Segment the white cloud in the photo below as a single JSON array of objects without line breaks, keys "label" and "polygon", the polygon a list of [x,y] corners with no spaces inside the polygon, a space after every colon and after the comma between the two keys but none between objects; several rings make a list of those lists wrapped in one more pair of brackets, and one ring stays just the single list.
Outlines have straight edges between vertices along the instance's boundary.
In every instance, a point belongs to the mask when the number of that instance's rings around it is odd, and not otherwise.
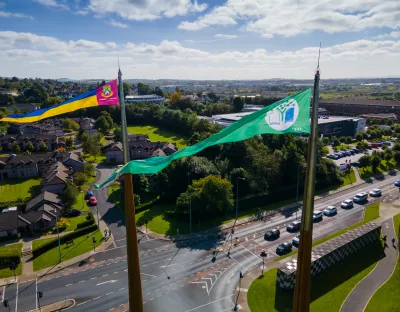
[{"label": "white cloud", "polygon": [[112,26],[125,29],[125,28],[129,28],[130,27],[126,24],[118,22],[113,19],[111,19],[107,22],[109,25],[113,25]]},{"label": "white cloud", "polygon": [[386,27],[394,29],[400,27],[399,21],[400,17],[400,6],[397,0],[364,0],[327,0],[322,2],[311,0],[300,1],[296,0],[271,1],[257,0],[228,0],[224,5],[215,7],[209,12],[193,22],[185,21],[181,22],[178,28],[188,30],[198,30],[210,27],[243,24],[241,30],[260,33],[263,37],[270,37],[277,35],[288,37],[307,32],[319,30],[329,33],[356,31],[379,27]]},{"label": "white cloud", "polygon": [[117,44],[113,42],[106,42],[106,45],[111,48],[116,48],[117,46]]},{"label": "white cloud", "polygon": [[36,61],[32,61],[29,63],[34,64],[51,64],[51,62],[47,60],[34,60]]},{"label": "white cloud", "polygon": [[82,9],[84,10],[79,10],[75,11],[75,14],[83,16],[89,15],[88,14],[91,12],[87,9]]},{"label": "white cloud", "polygon": [[218,34],[214,35],[215,38],[228,39],[236,39],[240,37],[236,35],[222,34]]},{"label": "white cloud", "polygon": [[25,18],[33,20],[34,18],[25,14],[21,13],[14,13],[2,11],[0,11],[0,18],[3,17],[8,18],[6,17],[17,18]]},{"label": "white cloud", "polygon": [[167,17],[169,18],[177,16],[182,16],[190,13],[203,11],[207,8],[207,4],[200,4],[195,0],[119,0],[110,1],[108,0],[89,0],[89,6],[90,10],[99,15],[104,15],[108,13],[115,14],[127,20],[154,20],[163,17]]},{"label": "white cloud", "polygon": [[380,39],[385,38],[391,38],[400,39],[400,31],[395,31],[387,34],[383,34],[376,37],[376,38]]},{"label": "white cloud", "polygon": [[65,4],[58,2],[55,0],[32,0],[32,1],[40,4],[46,6],[55,8],[66,9],[68,10],[69,8]]}]

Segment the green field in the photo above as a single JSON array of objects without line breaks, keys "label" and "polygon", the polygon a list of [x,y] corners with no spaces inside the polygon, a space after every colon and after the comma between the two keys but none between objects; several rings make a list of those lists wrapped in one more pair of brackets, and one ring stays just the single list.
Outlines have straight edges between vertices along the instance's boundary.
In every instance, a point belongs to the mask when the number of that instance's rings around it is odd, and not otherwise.
[{"label": "green field", "polygon": [[[376,244],[367,247],[348,257],[344,263],[338,263],[332,266],[319,276],[312,279],[311,301],[312,301],[310,308],[311,312],[338,312],[344,300],[360,280],[361,280],[372,271],[378,261],[384,256],[381,244]],[[292,311],[293,303],[293,292],[289,292],[277,290],[276,281],[277,269],[272,269],[254,281],[249,289],[247,298],[249,306],[252,312],[280,311],[278,312]],[[380,309],[376,311],[384,311]]]},{"label": "green field", "polygon": [[389,171],[395,169],[397,165],[395,161],[393,159],[389,161],[383,160],[382,159],[380,164],[377,168],[377,172],[375,174],[373,171],[371,166],[369,166],[361,168],[358,169],[360,174],[360,177],[363,179],[369,178],[375,175],[384,173]]},{"label": "green field", "polygon": [[[399,303],[400,297],[400,258],[398,258],[398,261],[392,276],[390,278],[373,296],[370,301],[365,310],[365,312],[373,312],[377,311],[384,312],[391,312],[400,311]],[[400,235],[400,214],[397,214],[394,218],[394,229],[396,230],[397,242],[397,251],[400,247],[399,241]]]},{"label": "green field", "polygon": [[4,180],[0,180],[0,202],[9,202],[27,199],[32,197],[40,193],[40,185],[41,179],[30,179],[26,180],[20,179],[6,179]]},{"label": "green field", "polygon": [[86,154],[82,154],[82,156],[87,162],[92,163],[101,163],[105,162],[106,158],[105,154],[100,154],[96,157],[92,156],[94,155]]},{"label": "green field", "polygon": [[[0,247],[0,255],[4,257],[4,256],[11,255],[9,256],[15,255],[19,255],[21,258],[22,248],[22,243],[16,243],[18,244],[14,244],[6,246]],[[5,278],[10,277],[14,275],[13,271],[9,269],[9,265],[5,263],[5,265],[0,266],[0,278]],[[16,270],[16,275],[21,275],[22,271],[22,263],[20,262]]]},{"label": "green field", "polygon": [[77,198],[77,200],[73,208],[76,209],[89,212],[90,210],[84,198],[85,195],[90,185],[95,182],[95,177],[88,177],[88,181],[86,182],[84,186],[82,186],[82,190],[79,194]]},{"label": "green field", "polygon": [[188,145],[188,138],[186,134],[180,134],[170,131],[158,127],[150,126],[128,126],[128,131],[132,134],[141,134],[148,135],[150,141],[155,142],[159,141],[163,142],[167,142],[174,143],[180,150]]},{"label": "green field", "polygon": [[[93,250],[92,236],[96,238],[96,247],[100,245],[103,241],[103,237],[102,233],[98,230],[93,232],[74,239],[74,244],[67,245],[62,243],[61,247],[62,261],[68,260],[92,250]],[[58,245],[37,257],[33,259],[33,264],[34,272],[48,267],[57,265],[59,262],[59,252]],[[57,238],[52,238],[48,239],[37,240],[33,241],[32,248],[34,250],[40,246],[50,241],[57,240]]]}]

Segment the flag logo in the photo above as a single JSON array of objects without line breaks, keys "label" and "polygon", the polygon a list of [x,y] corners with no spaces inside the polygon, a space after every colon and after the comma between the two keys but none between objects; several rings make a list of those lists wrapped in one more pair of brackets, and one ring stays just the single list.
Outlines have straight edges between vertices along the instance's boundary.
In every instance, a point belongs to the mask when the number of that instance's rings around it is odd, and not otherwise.
[{"label": "flag logo", "polygon": [[106,98],[111,98],[109,97],[113,96],[113,93],[110,85],[105,85],[102,87],[102,91],[101,95]]},{"label": "flag logo", "polygon": [[287,129],[293,125],[296,121],[299,113],[299,107],[297,102],[295,99],[291,99],[279,105],[266,113],[265,120],[269,126],[273,129],[277,131],[283,131]]}]

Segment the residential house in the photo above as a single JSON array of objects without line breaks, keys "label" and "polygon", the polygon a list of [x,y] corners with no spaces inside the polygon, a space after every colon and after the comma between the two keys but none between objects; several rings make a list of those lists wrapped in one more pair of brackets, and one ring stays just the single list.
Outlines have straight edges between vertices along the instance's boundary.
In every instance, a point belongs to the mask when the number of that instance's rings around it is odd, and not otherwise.
[{"label": "residential house", "polygon": [[18,211],[17,207],[12,207],[4,209],[0,212],[0,238],[9,237],[16,237],[21,230],[23,232],[30,224],[30,222],[23,218]]},{"label": "residential house", "polygon": [[40,186],[42,192],[46,191],[58,194],[62,194],[66,187],[68,182],[72,181],[72,174],[74,173],[60,162],[57,162],[50,167],[45,173],[41,182]]},{"label": "residential house", "polygon": [[106,162],[111,163],[116,163],[120,164],[123,163],[123,154],[122,143],[118,143],[120,142],[113,144],[106,152]]},{"label": "residential house", "polygon": [[85,118],[81,118],[79,121],[80,129],[89,134],[90,135],[92,135],[98,133],[97,129],[95,127],[95,120],[91,118],[87,118],[87,117]]},{"label": "residential house", "polygon": [[8,110],[15,112],[20,112],[25,113],[34,111],[38,109],[39,108],[37,104],[31,103],[18,103],[7,107]]},{"label": "residential house", "polygon": [[6,134],[2,133],[4,134],[0,134],[0,144],[4,152],[5,151],[12,151],[12,144],[17,141],[20,146],[21,151],[25,151],[27,146],[30,142],[34,147],[35,151],[40,151],[40,146],[42,142],[46,145],[48,150],[52,151],[60,147],[65,147],[65,139],[60,139],[57,135],[41,134],[25,134],[21,133],[17,135],[13,134]]},{"label": "residential house", "polygon": [[67,156],[66,155],[62,162],[65,166],[72,169],[74,173],[77,172],[84,172],[84,164],[80,157],[76,154],[72,152],[69,152]]},{"label": "residential house", "polygon": [[197,96],[197,94],[195,93],[188,95],[184,95],[180,98],[185,99],[189,99],[195,102],[197,103],[195,104],[202,104],[204,102],[202,97]]},{"label": "residential house", "polygon": [[62,123],[61,119],[47,119],[47,120],[40,122],[36,123],[16,124],[12,124],[12,129],[18,133],[31,134],[47,134],[51,135],[51,134],[59,136],[63,136],[64,132],[62,128]]}]

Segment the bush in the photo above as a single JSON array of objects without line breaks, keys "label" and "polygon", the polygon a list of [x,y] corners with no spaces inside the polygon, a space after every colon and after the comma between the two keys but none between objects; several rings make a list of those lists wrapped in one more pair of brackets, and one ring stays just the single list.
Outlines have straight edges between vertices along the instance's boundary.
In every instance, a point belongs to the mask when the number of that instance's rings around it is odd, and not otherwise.
[{"label": "bush", "polygon": [[91,225],[94,224],[94,219],[90,219],[86,221],[84,221],[82,222],[77,224],[76,228],[79,229],[81,229]]},{"label": "bush", "polygon": [[94,220],[94,217],[92,213],[90,211],[86,217],[86,220]]},{"label": "bush", "polygon": [[[89,226],[75,231],[60,237],[60,244],[62,244],[69,240],[77,238],[84,235],[92,232],[98,229],[97,225],[93,224]],[[53,248],[57,246],[58,246],[58,239],[49,242],[45,244],[40,246],[32,251],[34,257],[36,257]]]}]

